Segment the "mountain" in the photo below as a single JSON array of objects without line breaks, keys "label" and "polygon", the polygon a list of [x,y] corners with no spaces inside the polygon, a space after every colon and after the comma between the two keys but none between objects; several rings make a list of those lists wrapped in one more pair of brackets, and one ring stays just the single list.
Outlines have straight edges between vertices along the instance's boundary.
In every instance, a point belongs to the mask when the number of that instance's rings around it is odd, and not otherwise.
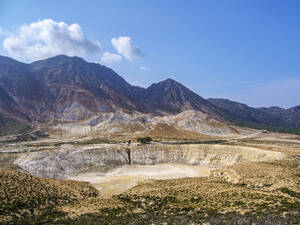
[{"label": "mountain", "polygon": [[284,109],[279,107],[274,106],[272,107],[262,107],[258,109],[260,110],[278,118],[287,122],[290,126],[299,127],[300,127],[300,106],[298,106],[292,107],[288,109]]},{"label": "mountain", "polygon": [[[112,70],[99,64],[89,63],[78,57],[70,57],[63,55],[32,63],[30,66],[31,70],[43,85],[45,91],[44,92],[47,97],[47,105],[50,106],[51,114],[54,114],[55,118],[63,118],[67,120],[75,120],[84,119],[99,112],[111,112],[121,110],[128,112],[137,111],[146,112],[146,108],[140,98],[140,89],[132,86]],[[44,116],[49,118],[49,114]]]},{"label": "mountain", "polygon": [[34,90],[34,83],[31,83],[32,78],[32,74],[28,69],[27,65],[19,62],[7,57],[0,56],[0,129],[0,135],[3,135],[22,132],[26,130],[29,130],[30,118],[26,113],[26,110],[19,105],[14,96],[20,96],[20,99],[27,92]]},{"label": "mountain", "polygon": [[[243,104],[223,99],[210,99],[206,100],[174,80],[169,79],[153,84],[147,88],[143,88],[131,85],[110,68],[96,63],[90,63],[79,57],[70,57],[63,55],[59,55],[47,59],[34,62],[30,64],[26,64],[7,57],[0,56],[0,135],[16,132],[20,132],[32,125],[47,123],[47,124],[85,121],[92,118],[98,118],[100,114],[111,113],[139,114],[157,116],[169,116],[190,110],[203,113],[197,123],[205,123],[216,133],[216,127],[229,130],[230,128],[223,124],[230,122],[239,125],[255,127],[259,126],[280,127],[300,127],[300,106],[285,110],[280,108],[273,107],[269,108],[253,108]],[[122,116],[121,118],[113,117],[117,122],[127,118]],[[187,113],[192,119],[199,114]],[[185,127],[186,128],[193,123],[185,118],[184,121],[189,121]],[[139,126],[148,126],[141,122]],[[204,133],[209,130],[202,129]],[[177,128],[181,126],[174,124]]]},{"label": "mountain", "polygon": [[147,88],[144,97],[146,102],[150,107],[150,108],[154,110],[161,111],[174,114],[175,113],[179,113],[183,111],[190,110],[194,110],[204,112],[216,118],[221,119],[220,115],[218,115],[218,109],[212,104],[206,100],[179,83],[174,80],[170,79],[165,79],[167,80],[161,82],[152,84],[151,86]]},{"label": "mountain", "polygon": [[51,121],[76,121],[85,120],[101,113],[117,112],[120,111],[127,113],[144,113],[156,115],[161,115],[176,114],[186,110],[194,110],[206,113],[211,117],[217,119],[222,120],[217,108],[209,102],[174,80],[169,79],[152,85],[146,89],[130,85],[120,76],[111,69],[99,64],[87,62],[81,58],[77,57],[69,57],[64,55],[60,55],[50,58],[34,62],[30,64],[22,63],[7,57],[0,56],[0,113],[3,117],[14,119],[26,124],[50,122]]},{"label": "mountain", "polygon": [[217,98],[209,98],[207,100],[219,108],[220,108],[229,112],[234,116],[232,122],[241,125],[246,125],[255,126],[263,128],[281,128],[288,131],[288,130],[284,128],[300,128],[300,105],[289,109],[285,109],[278,107],[270,107],[254,108],[238,102],[231,101],[227,99]]},{"label": "mountain", "polygon": [[30,127],[23,121],[27,119],[28,119],[26,115],[20,111],[20,110],[17,106],[16,102],[12,99],[4,89],[4,88],[0,86],[0,136],[2,135],[11,134],[16,132],[19,133],[24,131],[28,129]]},{"label": "mountain", "polygon": [[1,109],[7,112],[11,116],[15,116],[19,118],[17,119],[32,121],[36,114],[36,111],[40,111],[44,102],[45,97],[43,91],[43,87],[42,85],[31,70],[28,64],[21,63],[12,59],[5,57],[0,57],[0,89],[2,92],[0,101],[1,103]]},{"label": "mountain", "polygon": [[195,110],[202,111],[217,117],[216,107],[176,81],[169,79],[152,85],[146,89],[130,85],[120,76],[111,69],[96,63],[89,63],[78,57],[69,57],[64,55],[60,55],[48,59],[42,60],[29,64],[25,64],[6,57],[0,57],[0,92],[6,93],[0,96],[6,96],[6,103],[11,106],[16,104],[20,112],[24,112],[31,120],[47,118],[52,118],[70,120],[76,120],[85,119],[91,115],[100,112],[113,112],[121,110],[125,112],[137,112],[159,114],[166,114],[170,113],[175,114],[187,110]]},{"label": "mountain", "polygon": [[229,99],[213,98],[206,99],[216,106],[225,110],[229,111],[235,118],[236,119],[257,124],[267,125],[274,126],[282,126],[286,124],[284,120],[282,120],[275,116],[269,114],[259,109],[254,108],[250,107],[245,104],[240,103],[228,100]]},{"label": "mountain", "polygon": [[0,136],[26,132],[31,130],[31,129],[30,125],[28,125],[20,120],[9,117],[6,116],[0,113]]}]

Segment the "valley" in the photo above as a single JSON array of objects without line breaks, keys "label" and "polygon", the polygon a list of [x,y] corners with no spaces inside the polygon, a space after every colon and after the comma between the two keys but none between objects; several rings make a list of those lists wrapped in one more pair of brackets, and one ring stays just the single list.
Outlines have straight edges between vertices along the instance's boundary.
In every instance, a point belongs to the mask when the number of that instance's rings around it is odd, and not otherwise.
[{"label": "valley", "polygon": [[[82,197],[68,198],[63,202],[46,203],[49,198],[41,191],[39,204],[47,207],[30,206],[29,212],[21,195],[14,197],[18,203],[13,210],[6,208],[8,203],[2,202],[1,220],[8,224],[18,221],[22,224],[39,223],[64,224],[98,223],[105,224],[142,224],[149,220],[155,223],[178,223],[186,224],[194,222],[216,224],[223,220],[231,223],[244,224],[253,221],[269,224],[279,221],[283,223],[296,223],[300,217],[299,195],[300,191],[300,145],[297,135],[258,132],[254,130],[244,130],[244,134],[232,136],[205,136],[192,140],[168,139],[162,140],[154,138],[152,142],[147,144],[140,144],[134,140],[129,144],[125,141],[128,137],[115,137],[114,142],[106,137],[75,136],[64,139],[56,135],[32,141],[3,143],[0,153],[1,172],[8,171],[13,174],[17,171],[22,171],[20,175],[32,174],[36,178],[27,185],[33,188],[41,182],[58,182],[55,187],[71,193],[75,191],[77,185],[88,185],[93,196],[82,193]],[[11,181],[15,187],[27,181],[17,180],[1,175],[1,185]],[[9,196],[13,193],[8,190],[13,186],[3,186],[1,195]],[[28,196],[27,202],[36,201]],[[66,186],[69,182],[76,182],[71,186]],[[47,183],[45,189],[51,188]],[[15,196],[19,190],[14,190]]]},{"label": "valley", "polygon": [[300,46],[300,0],[282,1],[261,0],[241,1],[170,0],[86,1],[0,0],[0,225],[300,225],[300,72],[299,68]]},{"label": "valley", "polygon": [[0,58],[0,224],[254,224],[297,224],[300,220],[300,148],[298,106],[290,109],[266,108],[253,108],[243,104],[223,99],[204,99],[175,80],[167,79],[144,88],[131,85],[110,68],[96,63],[90,63],[78,57],[58,56],[27,64],[5,57]]}]

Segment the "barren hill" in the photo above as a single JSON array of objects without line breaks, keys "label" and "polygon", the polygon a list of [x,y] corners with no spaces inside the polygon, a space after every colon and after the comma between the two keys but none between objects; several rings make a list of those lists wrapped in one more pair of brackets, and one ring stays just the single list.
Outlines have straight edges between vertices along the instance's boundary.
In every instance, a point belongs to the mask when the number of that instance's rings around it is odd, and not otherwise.
[{"label": "barren hill", "polygon": [[[218,127],[226,127],[228,122],[240,125],[258,125],[274,127],[291,127],[296,128],[300,126],[300,111],[298,106],[287,110],[283,109],[265,108],[255,109],[243,104],[222,99],[205,99],[174,80],[169,79],[153,84],[147,88],[132,86],[110,68],[96,63],[90,63],[79,57],[70,57],[63,55],[53,57],[28,64],[22,63],[7,57],[0,56],[0,125],[1,129],[0,134],[7,134],[21,131],[25,128],[47,123],[51,124],[55,121],[62,123],[68,122],[75,123],[89,120],[110,113],[124,113],[130,115],[141,114],[145,116],[172,116],[189,110],[204,113],[206,117],[224,124]],[[204,119],[200,127],[212,127]]]}]

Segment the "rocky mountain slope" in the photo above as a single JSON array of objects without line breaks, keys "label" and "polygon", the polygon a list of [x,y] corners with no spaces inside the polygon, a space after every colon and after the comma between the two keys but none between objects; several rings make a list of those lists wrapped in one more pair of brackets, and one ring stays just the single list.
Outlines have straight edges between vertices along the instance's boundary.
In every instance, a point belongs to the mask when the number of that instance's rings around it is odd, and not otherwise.
[{"label": "rocky mountain slope", "polygon": [[102,134],[102,136],[115,135],[121,135],[134,136],[145,135],[154,137],[175,138],[199,138],[199,134],[212,135],[230,135],[240,133],[231,126],[217,120],[208,115],[208,114],[193,110],[188,110],[175,115],[155,116],[156,115],[138,113],[128,114],[122,112],[112,113],[114,112],[106,113],[102,113],[99,115],[86,120],[72,123],[60,124],[52,128],[59,131],[65,136],[69,135],[73,136]]},{"label": "rocky mountain slope", "polygon": [[[7,57],[0,57],[0,116],[17,121],[25,126],[40,123],[52,121],[80,121],[89,119],[98,116],[102,113],[113,113],[120,112],[128,114],[137,113],[159,116],[176,114],[186,110],[193,110],[205,113],[211,118],[219,120],[223,120],[218,111],[217,107],[188,89],[174,80],[169,79],[152,85],[148,89],[133,86],[128,83],[111,69],[96,63],[89,63],[78,57],[70,57],[62,55],[28,64],[19,62]],[[9,126],[6,122],[5,126]]]},{"label": "rocky mountain slope", "polygon": [[186,110],[190,110],[190,109],[199,111],[204,112],[216,118],[221,119],[220,115],[218,113],[218,109],[214,105],[210,103],[206,100],[190,90],[179,83],[171,79],[167,79],[161,82],[152,84],[151,86],[147,88],[145,93],[144,98],[149,106],[154,110],[172,113],[179,113]]},{"label": "rocky mountain slope", "polygon": [[241,103],[236,102],[225,99],[209,98],[211,99],[206,99],[216,106],[220,108],[224,109],[228,111],[235,116],[236,119],[239,119],[243,121],[247,121],[259,124],[275,126],[281,126],[285,124],[285,121],[279,118],[274,115],[271,115],[259,109],[253,108]]},{"label": "rocky mountain slope", "polygon": [[[68,122],[88,121],[92,119],[95,127],[95,118],[104,116],[110,113],[128,114],[117,120],[119,125],[125,122],[121,120],[136,114],[155,117],[165,120],[162,116],[173,116],[182,112],[191,110],[202,113],[202,118],[207,117],[207,120],[196,120],[199,128],[197,132],[211,133],[212,129],[216,132],[215,127],[223,127],[228,130],[226,123],[229,121],[238,125],[246,125],[251,124],[276,127],[300,127],[300,110],[298,106],[287,110],[270,108],[255,109],[242,104],[222,99],[210,99],[206,100],[174,80],[169,79],[153,84],[147,88],[132,86],[111,69],[99,64],[87,62],[79,57],[71,57],[61,55],[28,64],[22,63],[7,57],[0,56],[0,135],[17,132],[34,125],[47,123],[52,124],[58,121],[62,124]],[[223,123],[213,127],[210,120],[219,121],[214,123]],[[181,129],[177,122],[173,122],[174,129]],[[193,113],[188,113],[191,119],[195,118]],[[220,130],[216,133],[228,133]],[[203,129],[206,125],[207,129]]]},{"label": "rocky mountain slope", "polygon": [[262,126],[278,128],[286,128],[295,129],[300,128],[300,106],[293,107],[288,109],[284,109],[279,107],[270,107],[254,108],[238,102],[231,101],[227,99],[215,98],[206,99],[217,107],[227,111],[234,115],[233,120],[241,124],[255,125]]},{"label": "rocky mountain slope", "polygon": [[88,118],[99,112],[110,112],[121,111],[129,113],[136,112],[156,114],[177,113],[191,109],[205,112],[216,117],[216,107],[174,80],[169,79],[152,85],[146,89],[133,86],[128,83],[120,76],[110,69],[99,64],[89,63],[78,57],[70,57],[63,55],[58,56],[28,64],[21,63],[6,57],[0,57],[0,87],[1,97],[0,101],[2,109],[7,111],[11,114],[15,114],[24,119],[35,120],[52,118],[66,120],[79,120]]},{"label": "rocky mountain slope", "polygon": [[285,121],[290,124],[295,126],[300,127],[300,106],[298,105],[299,106],[292,107],[288,109],[284,109],[279,107],[264,107],[258,109],[260,110],[278,118]]}]

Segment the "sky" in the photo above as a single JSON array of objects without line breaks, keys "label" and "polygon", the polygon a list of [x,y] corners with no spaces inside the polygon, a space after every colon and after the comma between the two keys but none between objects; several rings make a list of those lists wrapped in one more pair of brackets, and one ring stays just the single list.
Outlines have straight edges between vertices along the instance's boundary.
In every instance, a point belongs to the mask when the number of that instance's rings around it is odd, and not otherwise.
[{"label": "sky", "polygon": [[8,56],[27,63],[60,54],[82,57],[88,61],[103,64],[113,69],[131,84],[146,87],[156,82],[171,78],[181,83],[204,98],[214,97],[225,98],[244,103],[254,107],[270,106],[291,107],[300,104],[300,1],[296,0],[191,0],[187,1],[181,0],[114,0],[100,1],[56,0],[46,1],[24,0],[0,0],[0,55]]}]

